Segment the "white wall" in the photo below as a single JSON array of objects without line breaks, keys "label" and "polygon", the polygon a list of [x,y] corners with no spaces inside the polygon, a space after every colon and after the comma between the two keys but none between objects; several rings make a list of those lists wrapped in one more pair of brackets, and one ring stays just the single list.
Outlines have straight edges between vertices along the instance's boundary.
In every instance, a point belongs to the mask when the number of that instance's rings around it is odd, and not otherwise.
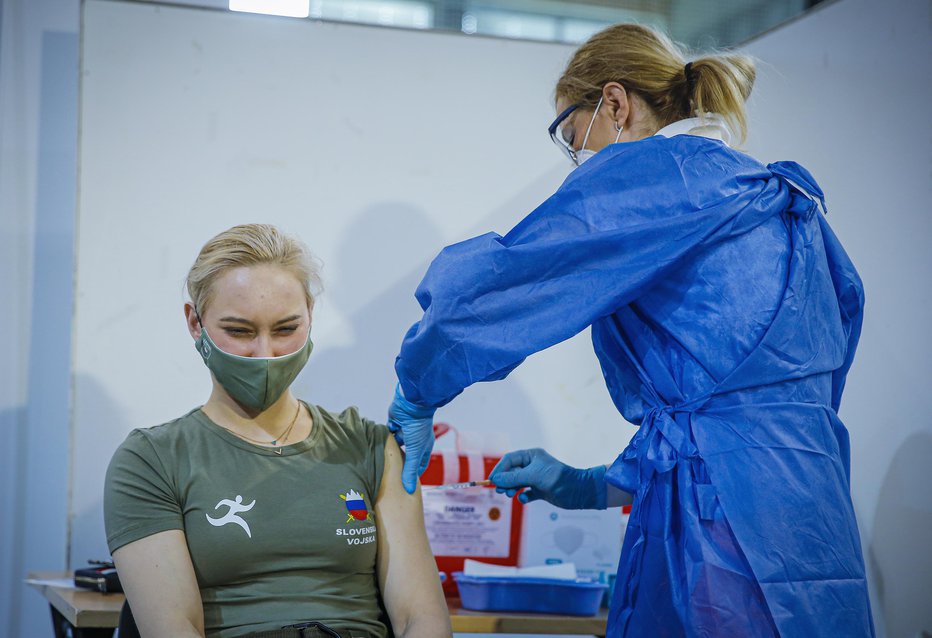
[{"label": "white wall", "polygon": [[923,630],[932,634],[932,471],[932,396],[927,387],[932,375],[932,352],[929,327],[932,316],[932,252],[928,249],[932,233],[932,129],[928,115],[932,97],[932,4],[917,0],[843,0],[818,9],[799,20],[753,41],[746,49],[761,59],[760,74],[751,102],[752,129],[749,150],[765,162],[792,158],[810,169],[826,192],[829,221],[860,271],[865,284],[866,312],[861,342],[842,403],[841,416],[851,432],[852,493],[874,597],[874,610],[879,632],[894,638],[911,638]]},{"label": "white wall", "polygon": [[69,401],[74,222],[77,149],[78,3],[67,0],[2,0],[0,15],[0,296],[4,301],[0,315],[0,332],[5,342],[0,362],[0,500],[3,504],[0,520],[0,635],[13,638],[51,635],[48,607],[40,596],[21,584],[27,570],[61,570],[67,566],[68,531]]},{"label": "white wall", "polygon": [[[88,1],[84,14],[80,225],[78,231],[72,548],[75,562],[106,551],[100,510],[104,467],[92,460],[93,450],[112,451],[133,427],[153,425],[175,417],[206,400],[210,380],[183,325],[181,283],[200,246],[215,233],[242,221],[268,220],[302,236],[324,261],[327,290],[314,320],[315,352],[296,386],[305,397],[337,410],[354,403],[373,418],[383,420],[394,384],[393,361],[405,330],[419,315],[413,292],[429,261],[442,246],[492,228],[504,232],[554,190],[567,173],[568,164],[550,142],[545,129],[552,117],[551,86],[571,49],[565,46],[402,31],[140,4]],[[611,405],[586,334],[535,359],[504,383],[475,386],[437,416],[463,428],[481,446],[548,445],[573,462],[606,463],[605,444],[620,451],[632,433]]]}]

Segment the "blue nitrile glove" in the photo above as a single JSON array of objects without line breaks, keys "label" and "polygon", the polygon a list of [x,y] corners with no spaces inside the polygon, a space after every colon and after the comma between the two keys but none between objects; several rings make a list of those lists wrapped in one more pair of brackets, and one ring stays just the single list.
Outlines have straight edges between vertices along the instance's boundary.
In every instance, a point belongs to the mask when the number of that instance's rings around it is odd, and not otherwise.
[{"label": "blue nitrile glove", "polygon": [[434,408],[424,407],[406,400],[398,383],[388,413],[388,429],[393,432],[398,445],[405,445],[405,459],[402,474],[402,482],[405,489],[409,494],[415,491],[418,478],[427,468],[434,442],[433,423]]},{"label": "blue nitrile glove", "polygon": [[604,478],[607,467],[602,465],[587,469],[574,468],[558,461],[541,448],[511,452],[505,455],[492,471],[489,478],[496,486],[497,491],[512,496],[522,488],[526,488],[518,497],[522,504],[541,499],[563,509],[606,509],[606,486]]}]

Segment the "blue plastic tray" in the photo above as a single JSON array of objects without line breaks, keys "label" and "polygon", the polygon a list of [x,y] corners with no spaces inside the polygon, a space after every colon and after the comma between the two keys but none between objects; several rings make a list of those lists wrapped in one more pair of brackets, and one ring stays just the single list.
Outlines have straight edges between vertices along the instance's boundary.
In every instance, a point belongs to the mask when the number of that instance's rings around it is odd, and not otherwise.
[{"label": "blue plastic tray", "polygon": [[595,615],[598,611],[607,585],[584,579],[571,580],[539,578],[513,578],[468,576],[460,572],[454,572],[453,577],[457,583],[463,608],[480,611],[531,612],[586,616]]}]

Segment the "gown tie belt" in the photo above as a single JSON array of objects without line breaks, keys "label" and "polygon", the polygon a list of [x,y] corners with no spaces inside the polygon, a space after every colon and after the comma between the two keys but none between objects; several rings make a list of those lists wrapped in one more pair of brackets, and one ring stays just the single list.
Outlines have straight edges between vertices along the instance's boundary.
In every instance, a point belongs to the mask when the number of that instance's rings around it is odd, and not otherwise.
[{"label": "gown tie belt", "polygon": [[[626,626],[641,577],[647,527],[644,505],[650,501],[652,489],[660,476],[671,472],[679,465],[697,466],[701,481],[693,481],[692,497],[701,518],[711,517],[716,501],[714,486],[708,484],[699,450],[692,439],[690,423],[692,414],[708,402],[712,395],[710,394],[696,400],[677,405],[657,404],[648,409],[635,436],[606,473],[606,481],[634,495],[622,557],[630,567],[629,577],[615,582],[620,591],[616,592],[615,599],[625,601],[615,607],[621,611],[617,621],[620,627]],[[690,498],[688,494],[680,494],[679,499]],[[696,474],[695,466],[691,473]]]},{"label": "gown tie belt", "polygon": [[690,401],[675,405],[656,403],[647,410],[637,432],[629,444],[608,470],[605,480],[621,489],[632,493],[646,485],[653,474],[668,472],[682,459],[699,459],[699,452],[692,440],[690,422],[692,413],[702,408],[711,399],[712,393]]}]

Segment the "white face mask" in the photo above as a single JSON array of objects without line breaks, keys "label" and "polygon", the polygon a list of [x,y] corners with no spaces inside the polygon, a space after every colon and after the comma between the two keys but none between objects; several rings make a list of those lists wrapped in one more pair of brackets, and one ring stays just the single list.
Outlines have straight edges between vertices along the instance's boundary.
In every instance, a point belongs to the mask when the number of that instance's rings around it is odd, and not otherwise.
[{"label": "white face mask", "polygon": [[596,154],[595,150],[588,149],[584,149],[576,153],[576,163],[577,167],[580,166]]},{"label": "white face mask", "polygon": [[[603,98],[601,97],[594,111],[585,135],[581,149],[576,152],[576,164],[578,168],[580,166],[596,154],[596,150],[587,149],[586,146],[594,121],[602,104]],[[620,137],[623,127],[619,127],[617,130],[617,134],[614,143],[617,143]]]}]

